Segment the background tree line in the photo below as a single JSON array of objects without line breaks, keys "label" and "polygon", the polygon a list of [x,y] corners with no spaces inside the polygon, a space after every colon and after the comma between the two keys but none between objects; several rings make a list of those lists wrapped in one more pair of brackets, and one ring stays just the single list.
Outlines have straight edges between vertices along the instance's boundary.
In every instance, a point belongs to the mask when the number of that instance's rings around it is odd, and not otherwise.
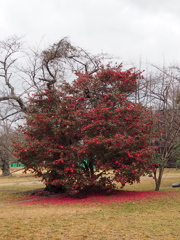
[{"label": "background tree line", "polygon": [[[91,75],[99,70],[103,62],[109,61],[110,57],[102,54],[96,55],[92,55],[85,50],[77,46],[73,46],[67,38],[62,39],[58,42],[53,44],[47,48],[42,50],[39,46],[33,49],[26,46],[26,43],[23,43],[23,39],[14,36],[0,42],[0,79],[1,83],[0,90],[0,100],[1,108],[0,112],[1,120],[1,141],[0,149],[1,167],[4,175],[10,175],[9,162],[17,161],[12,156],[12,149],[11,138],[16,134],[15,127],[22,123],[27,110],[27,100],[33,93],[42,92],[45,88],[50,89],[57,85],[61,80],[66,79],[72,80],[74,71],[80,71]],[[139,79],[137,91],[131,96],[132,101],[141,103],[145,106],[151,107],[153,116],[155,116],[154,132],[161,131],[150,144],[155,145],[157,149],[153,157],[154,161],[158,166],[154,172],[156,187],[157,191],[160,186],[164,168],[168,166],[171,161],[175,162],[179,160],[179,135],[180,131],[179,116],[179,108],[180,98],[179,90],[180,68],[177,66],[161,67],[153,66],[153,71],[144,72],[144,79]],[[23,140],[23,136],[18,136],[19,138]]]}]

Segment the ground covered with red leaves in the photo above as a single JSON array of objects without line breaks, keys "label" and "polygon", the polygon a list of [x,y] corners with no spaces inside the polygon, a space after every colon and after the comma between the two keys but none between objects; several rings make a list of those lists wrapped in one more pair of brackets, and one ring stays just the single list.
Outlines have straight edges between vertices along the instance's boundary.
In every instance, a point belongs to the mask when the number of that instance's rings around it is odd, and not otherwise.
[{"label": "ground covered with red leaves", "polygon": [[[29,204],[27,205],[34,204],[74,204],[78,203],[89,204],[97,203],[106,204],[111,203],[113,202],[118,203],[126,201],[130,202],[134,201],[143,200],[148,198],[152,198],[152,199],[156,198],[160,198],[168,196],[170,194],[174,194],[171,192],[165,192],[145,191],[128,191],[118,190],[116,191],[112,191],[114,192],[109,195],[105,195],[100,193],[91,193],[82,198],[75,198],[67,196],[64,194],[58,194],[46,196],[40,196],[36,195],[34,196],[30,196],[25,199],[21,201],[18,202],[21,204]],[[177,195],[177,192],[175,192],[175,195]]]}]

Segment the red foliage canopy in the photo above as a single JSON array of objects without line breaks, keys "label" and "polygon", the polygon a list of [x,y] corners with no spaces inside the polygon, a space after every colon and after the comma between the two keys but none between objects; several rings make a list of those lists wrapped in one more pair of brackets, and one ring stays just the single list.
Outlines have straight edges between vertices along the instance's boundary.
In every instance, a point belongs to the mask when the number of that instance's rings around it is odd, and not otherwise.
[{"label": "red foliage canopy", "polygon": [[120,182],[123,186],[127,183],[132,183],[139,180],[140,176],[152,168],[149,159],[151,155],[151,150],[149,147],[149,141],[152,136],[152,118],[149,109],[131,100],[137,88],[137,78],[141,78],[140,73],[132,69],[123,72],[121,67],[111,68],[109,65],[107,68],[103,68],[94,75],[88,75],[81,73],[77,73],[77,79],[71,84],[64,81],[59,87],[51,90],[46,90],[30,99],[29,110],[27,114],[27,123],[22,130],[26,137],[27,141],[15,145],[16,150],[21,162],[25,164],[26,170],[31,169],[46,182],[48,187],[56,186],[56,188],[63,189],[70,193],[76,193],[85,189],[100,187],[112,189],[114,182]]}]

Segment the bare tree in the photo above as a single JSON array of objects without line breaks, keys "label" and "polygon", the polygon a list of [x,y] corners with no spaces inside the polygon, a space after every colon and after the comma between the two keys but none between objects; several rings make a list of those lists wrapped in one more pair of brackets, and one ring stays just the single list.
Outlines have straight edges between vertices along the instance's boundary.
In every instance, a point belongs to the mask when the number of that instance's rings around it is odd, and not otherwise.
[{"label": "bare tree", "polygon": [[102,54],[96,55],[89,54],[88,52],[83,49],[79,47],[75,47],[71,45],[67,38],[63,38],[63,39],[49,47],[49,48],[43,51],[41,55],[42,66],[41,71],[41,75],[42,77],[38,79],[45,82],[46,82],[47,86],[49,89],[55,84],[59,83],[59,80],[63,79],[68,77],[67,74],[71,74],[77,72],[83,71],[87,74],[91,75],[99,70],[101,65],[102,65],[101,61],[103,61],[106,57],[107,59],[107,55]]},{"label": "bare tree", "polygon": [[152,145],[153,145],[157,148],[153,157],[154,163],[158,165],[154,172],[155,184],[155,190],[157,191],[160,189],[164,168],[168,166],[169,161],[171,160],[173,155],[177,149],[180,141],[180,110],[179,105],[178,98],[180,91],[180,83],[176,73],[172,68],[157,68],[156,66],[156,70],[154,73],[150,73],[145,79],[142,89],[141,95],[144,103],[152,108],[152,113],[155,117],[156,115],[155,130],[157,134],[156,140],[152,141]]},{"label": "bare tree", "polygon": [[9,121],[7,117],[6,119],[0,121],[0,164],[2,171],[2,176],[7,176],[11,174],[10,171],[9,163],[16,161],[16,160],[12,153],[13,153],[12,141],[11,139],[13,135],[13,131],[12,124],[13,126],[13,121]]},{"label": "bare tree", "polygon": [[63,39],[44,50],[41,50],[39,46],[36,50],[30,48],[25,50],[23,46],[22,39],[15,36],[0,42],[0,79],[1,83],[0,90],[0,102],[4,104],[5,103],[12,106],[8,115],[3,117],[5,118],[20,112],[26,112],[27,108],[25,98],[31,93],[39,91],[47,87],[50,88],[54,85],[59,84],[66,77],[74,72],[80,71],[84,71],[88,74],[91,74],[99,70],[102,61],[105,57],[104,55],[93,55],[79,47],[74,47],[67,38],[63,38]]}]

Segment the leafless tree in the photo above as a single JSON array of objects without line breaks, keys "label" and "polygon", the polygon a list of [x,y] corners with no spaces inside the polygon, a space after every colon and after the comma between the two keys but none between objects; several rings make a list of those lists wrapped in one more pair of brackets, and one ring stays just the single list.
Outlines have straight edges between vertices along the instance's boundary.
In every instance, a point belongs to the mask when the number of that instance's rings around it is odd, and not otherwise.
[{"label": "leafless tree", "polygon": [[67,74],[71,74],[77,72],[83,71],[85,73],[90,75],[98,71],[99,70],[101,65],[102,65],[101,60],[102,62],[108,56],[104,54],[94,55],[90,54],[86,51],[83,49],[79,47],[75,47],[71,45],[67,38],[63,38],[63,39],[49,47],[49,48],[43,51],[41,55],[41,60],[42,64],[41,71],[41,75],[42,77],[38,79],[45,82],[46,82],[47,86],[49,89],[55,84],[59,83],[59,80],[66,78],[68,78]]},{"label": "leafless tree", "polygon": [[22,39],[17,37],[12,37],[4,41],[0,41],[0,79],[1,83],[0,90],[0,103],[7,103],[13,107],[5,118],[20,112],[26,112],[27,108],[25,99],[30,93],[40,91],[45,88],[50,88],[54,85],[59,84],[61,80],[68,77],[67,75],[77,71],[83,71],[88,74],[91,74],[99,70],[101,63],[105,56],[101,54],[95,56],[91,54],[79,47],[74,47],[67,38],[62,38],[59,42],[55,43],[43,51],[38,46],[35,50],[31,48],[24,50]]},{"label": "leafless tree", "polygon": [[2,171],[2,176],[7,176],[11,174],[10,171],[9,163],[16,161],[16,160],[12,153],[13,153],[12,141],[11,139],[13,136],[13,131],[12,124],[13,126],[13,121],[9,121],[7,117],[6,119],[0,121],[0,164]]},{"label": "leafless tree", "polygon": [[157,164],[157,168],[154,172],[155,184],[155,190],[157,191],[160,189],[164,168],[168,166],[168,164],[176,150],[180,142],[180,106],[178,101],[178,97],[180,93],[180,79],[177,75],[173,68],[159,68],[155,67],[156,71],[147,75],[142,86],[142,90],[140,94],[142,98],[143,103],[152,108],[152,112],[153,116],[156,116],[156,121],[154,126],[154,130],[156,131],[157,135],[155,139],[152,143],[157,148],[153,157],[153,161]]}]

